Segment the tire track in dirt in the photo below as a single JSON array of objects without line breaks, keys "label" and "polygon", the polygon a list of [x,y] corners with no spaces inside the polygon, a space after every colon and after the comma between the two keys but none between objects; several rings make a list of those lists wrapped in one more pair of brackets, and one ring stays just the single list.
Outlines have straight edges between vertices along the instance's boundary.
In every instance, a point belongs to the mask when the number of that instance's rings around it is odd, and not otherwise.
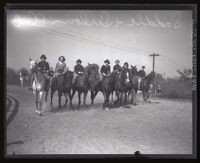
[{"label": "tire track in dirt", "polygon": [[18,111],[19,107],[19,101],[15,98],[13,96],[7,95],[8,104],[7,107],[7,112],[10,111],[11,111],[11,112],[8,117],[6,123],[7,126],[10,124],[16,115]]}]

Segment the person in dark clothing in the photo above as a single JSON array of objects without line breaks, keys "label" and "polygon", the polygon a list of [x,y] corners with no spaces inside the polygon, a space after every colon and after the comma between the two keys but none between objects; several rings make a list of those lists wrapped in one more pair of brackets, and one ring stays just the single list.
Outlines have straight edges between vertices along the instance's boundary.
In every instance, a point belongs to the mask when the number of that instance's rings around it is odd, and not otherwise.
[{"label": "person in dark clothing", "polygon": [[83,62],[79,59],[75,62],[78,64],[74,67],[74,71],[79,75],[83,74],[84,68],[81,64]]},{"label": "person in dark clothing", "polygon": [[139,70],[138,75],[139,76],[138,83],[138,87],[140,90],[140,84],[142,80],[146,77],[146,74],[144,70],[145,69],[145,65],[144,67],[143,65],[141,70]]},{"label": "person in dark clothing", "polygon": [[129,81],[130,70],[129,69],[129,64],[126,62],[125,62],[122,68],[123,69],[121,70],[126,72],[128,76],[126,80],[126,83],[130,82]]},{"label": "person in dark clothing", "polygon": [[123,71],[125,71],[129,72],[130,71],[129,68],[129,64],[126,62],[125,62],[122,68]]},{"label": "person in dark clothing", "polygon": [[145,66],[142,66],[142,68],[138,73],[138,75],[142,78],[144,78],[146,75],[145,70],[144,72]]},{"label": "person in dark clothing", "polygon": [[83,74],[84,70],[84,68],[81,64],[82,62],[79,58],[76,62],[76,64],[74,68],[74,72],[75,72],[73,76],[73,83],[74,83],[77,77]]},{"label": "person in dark clothing", "polygon": [[119,65],[120,61],[118,60],[116,60],[115,63],[116,63],[113,68],[113,71],[119,71],[120,73],[121,69],[121,66]]},{"label": "person in dark clothing", "polygon": [[102,66],[100,70],[102,76],[105,77],[109,76],[111,72],[111,68],[109,64],[110,64],[110,61],[108,59],[103,62],[106,64],[102,65]]}]

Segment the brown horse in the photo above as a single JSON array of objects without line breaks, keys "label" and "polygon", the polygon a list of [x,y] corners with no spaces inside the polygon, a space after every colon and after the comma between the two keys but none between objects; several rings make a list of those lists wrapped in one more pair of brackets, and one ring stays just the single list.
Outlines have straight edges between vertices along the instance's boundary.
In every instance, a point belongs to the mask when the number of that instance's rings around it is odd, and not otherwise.
[{"label": "brown horse", "polygon": [[36,105],[36,111],[40,116],[42,112],[42,108],[46,106],[47,99],[49,87],[48,79],[47,81],[46,79],[42,73],[38,70],[37,65],[37,60],[33,60],[30,58],[29,57],[30,63],[30,71],[34,77],[33,84],[32,83],[33,92],[35,97]]},{"label": "brown horse", "polygon": [[91,93],[91,103],[93,106],[94,102],[94,99],[96,96],[99,90],[100,80],[99,66],[96,64],[88,64],[87,68],[88,70],[89,79],[88,80],[89,85],[89,89]]},{"label": "brown horse", "polygon": [[75,82],[74,80],[72,91],[73,89],[72,95],[72,99],[75,94],[77,90],[78,94],[78,102],[77,109],[81,108],[80,107],[81,101],[81,97],[82,93],[84,94],[83,99],[83,103],[85,107],[86,102],[86,98],[88,93],[89,87],[89,69],[90,68],[86,67],[85,66],[83,74],[80,75],[76,77]]},{"label": "brown horse", "polygon": [[58,93],[58,100],[59,108],[61,108],[61,98],[64,93],[65,96],[65,108],[67,105],[68,99],[69,97],[70,103],[71,108],[72,106],[72,101],[71,90],[73,86],[72,83],[73,77],[73,73],[72,71],[68,71],[64,73],[52,78],[51,89],[51,100],[50,104],[52,107],[52,101],[54,92],[57,91]]},{"label": "brown horse", "polygon": [[150,85],[153,81],[155,78],[155,72],[154,71],[150,71],[152,72],[143,79],[142,80],[140,86],[140,88],[143,93],[143,100],[146,102],[149,97],[150,96],[148,90],[149,92],[150,86]]}]

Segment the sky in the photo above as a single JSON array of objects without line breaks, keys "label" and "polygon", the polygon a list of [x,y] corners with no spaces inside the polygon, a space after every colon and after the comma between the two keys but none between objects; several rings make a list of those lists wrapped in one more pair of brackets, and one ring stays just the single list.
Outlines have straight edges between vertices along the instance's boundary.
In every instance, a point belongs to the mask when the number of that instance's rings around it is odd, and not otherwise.
[{"label": "sky", "polygon": [[116,59],[119,59],[122,66],[126,61],[131,65],[136,65],[139,70],[143,64],[146,68],[148,74],[152,69],[152,62],[153,58],[148,55],[155,53],[161,55],[155,58],[155,71],[169,77],[178,76],[177,69],[192,68],[192,11],[186,10],[7,10],[7,67],[18,69],[24,67],[29,69],[29,57],[34,59],[39,58],[42,54],[46,55],[50,66],[55,68],[56,63],[58,60],[59,56],[65,56],[67,67],[73,71],[77,59],[81,59],[84,66],[90,63],[97,63],[100,67],[105,59],[109,59],[113,68]]}]

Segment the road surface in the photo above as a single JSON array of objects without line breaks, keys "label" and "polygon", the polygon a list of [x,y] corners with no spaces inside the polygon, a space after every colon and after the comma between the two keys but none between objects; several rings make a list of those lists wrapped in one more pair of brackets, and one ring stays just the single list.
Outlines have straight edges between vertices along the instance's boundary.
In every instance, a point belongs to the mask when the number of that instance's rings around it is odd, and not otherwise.
[{"label": "road surface", "polygon": [[[67,105],[67,108],[58,109],[57,95],[54,96],[53,107],[50,107],[48,97],[48,103],[43,117],[35,113],[35,105],[33,93],[26,88],[23,88],[15,86],[7,86],[7,137],[7,143],[6,144],[7,154],[62,154],[132,154],[136,151],[139,151],[143,154],[192,154],[192,102],[188,100],[187,101],[179,100],[169,100],[152,97],[151,99],[151,103],[144,103],[139,95],[137,99],[138,106],[129,105],[111,109],[108,111],[102,109],[103,97],[100,92],[95,99],[95,104],[91,107],[89,95],[87,99],[87,106],[77,111],[72,111]],[[73,99],[73,104],[77,104],[77,95]],[[64,99],[62,103],[64,104]]]}]

